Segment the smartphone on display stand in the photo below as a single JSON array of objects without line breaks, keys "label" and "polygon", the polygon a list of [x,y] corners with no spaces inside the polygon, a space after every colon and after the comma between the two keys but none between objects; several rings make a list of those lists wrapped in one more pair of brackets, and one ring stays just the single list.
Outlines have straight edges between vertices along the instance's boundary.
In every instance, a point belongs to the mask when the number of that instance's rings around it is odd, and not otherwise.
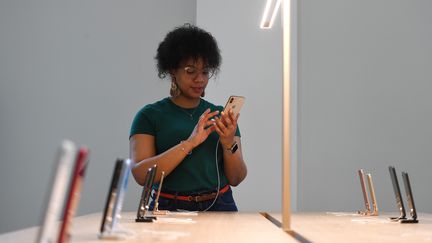
[{"label": "smartphone on display stand", "polygon": [[372,209],[370,213],[371,216],[378,216],[379,214],[377,201],[375,193],[375,191],[371,174],[369,172],[366,176],[368,182],[368,186],[370,194],[372,205]]},{"label": "smartphone on display stand", "polygon": [[398,221],[406,219],[406,214],[402,199],[402,197],[398,181],[395,168],[394,166],[389,166],[389,171],[392,183],[396,201],[396,203],[400,213],[400,216],[398,217],[391,217],[390,219],[393,221]]},{"label": "smartphone on display stand", "polygon": [[71,226],[71,222],[75,214],[80,198],[81,190],[88,162],[89,150],[85,147],[81,147],[79,150],[75,160],[75,166],[70,185],[69,186],[69,194],[67,198],[66,205],[64,212],[63,222],[61,223],[60,232],[58,239],[58,243],[64,243],[69,241],[71,235],[70,230]]},{"label": "smartphone on display stand", "polygon": [[152,188],[154,181],[157,169],[157,165],[152,166],[154,167],[149,168],[145,178],[145,182],[143,186],[142,193],[140,200],[139,205],[137,212],[137,218],[134,220],[137,222],[154,222],[152,221],[156,219],[156,217],[146,215],[149,209],[149,205]]},{"label": "smartphone on display stand", "polygon": [[76,148],[74,143],[68,140],[64,140],[58,150],[56,160],[56,169],[53,171],[51,181],[51,189],[49,192],[49,197],[46,198],[47,202],[45,203],[46,207],[44,213],[41,226],[39,230],[36,242],[41,243],[52,242],[56,242],[58,234],[58,225],[61,215],[61,211],[64,205],[68,184],[72,169],[72,165],[76,155]]},{"label": "smartphone on display stand", "polygon": [[359,180],[360,178],[360,183],[362,191],[364,202],[365,207],[365,211],[358,211],[359,214],[364,215],[370,215],[371,212],[370,207],[370,203],[366,189],[365,177],[365,173],[364,173],[363,169],[359,169],[361,170],[358,170]]},{"label": "smartphone on display stand", "polygon": [[129,233],[126,231],[118,228],[117,223],[120,216],[124,196],[127,186],[129,173],[131,168],[131,163],[130,159],[117,159],[115,164],[113,173],[106,201],[101,225],[100,230],[99,238],[104,239],[118,239],[123,238]]},{"label": "smartphone on display stand", "polygon": [[415,208],[413,195],[411,187],[411,185],[408,174],[407,172],[402,172],[402,175],[404,183],[407,198],[409,209],[410,207],[410,213],[411,217],[410,219],[402,220],[401,223],[418,223],[416,208]]}]

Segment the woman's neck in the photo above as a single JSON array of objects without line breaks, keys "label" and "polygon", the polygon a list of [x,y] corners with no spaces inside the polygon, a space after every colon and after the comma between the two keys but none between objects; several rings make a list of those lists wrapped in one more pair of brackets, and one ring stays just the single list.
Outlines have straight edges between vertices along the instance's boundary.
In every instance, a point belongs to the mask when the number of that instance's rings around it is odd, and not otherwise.
[{"label": "woman's neck", "polygon": [[188,98],[181,95],[175,97],[171,97],[172,102],[177,105],[183,108],[194,108],[198,106],[200,102],[200,98]]}]

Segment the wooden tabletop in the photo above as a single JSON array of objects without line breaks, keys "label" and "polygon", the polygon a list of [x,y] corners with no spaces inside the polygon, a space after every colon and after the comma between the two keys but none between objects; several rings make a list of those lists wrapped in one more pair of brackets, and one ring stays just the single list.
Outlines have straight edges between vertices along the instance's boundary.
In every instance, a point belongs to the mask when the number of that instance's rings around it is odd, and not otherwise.
[{"label": "wooden tabletop", "polygon": [[[295,242],[297,241],[258,213],[238,213],[216,212],[209,212],[194,214],[170,215],[158,216],[158,220],[152,223],[135,223],[135,212],[127,212],[123,213],[119,225],[124,232],[119,235],[123,238],[120,242],[210,242],[221,243],[260,242]],[[73,220],[72,232],[73,236],[71,242],[119,242],[118,240],[103,240],[98,239],[98,235],[102,216],[101,213],[96,213],[78,217]],[[38,227],[33,227],[26,229],[12,232],[0,235],[0,242],[34,242],[36,238]]]},{"label": "wooden tabletop", "polygon": [[[271,220],[258,213],[242,213],[210,212],[194,214],[173,214],[161,216],[154,223],[135,223],[135,212],[123,213],[119,225],[123,233],[118,235],[124,238],[120,240],[99,240],[98,235],[101,219],[101,213],[91,214],[74,218],[72,229],[73,236],[71,242],[188,242],[216,242],[228,243],[233,242],[237,243],[246,242],[294,242],[298,240],[306,242],[365,242],[369,243],[376,242],[432,242],[432,214],[419,214],[419,224],[404,224],[390,221],[388,217],[398,215],[394,213],[386,213],[379,216],[361,216],[354,213],[321,212],[317,213],[294,213],[291,217],[291,227],[295,234],[296,239],[283,231],[277,226],[281,219],[281,213],[266,213]],[[35,242],[38,226],[0,235],[0,242]]]},{"label": "wooden tabletop", "polygon": [[[419,214],[419,223],[413,224],[403,224],[391,221],[387,218],[398,216],[398,213],[385,213],[378,216],[361,216],[355,213],[339,212],[323,212],[319,213],[294,213],[291,217],[291,229],[295,232],[309,241],[314,242],[365,242],[369,243],[376,242],[413,242],[417,243],[422,242],[432,242],[432,214]],[[281,220],[281,213],[269,213],[269,215],[279,221]]]}]

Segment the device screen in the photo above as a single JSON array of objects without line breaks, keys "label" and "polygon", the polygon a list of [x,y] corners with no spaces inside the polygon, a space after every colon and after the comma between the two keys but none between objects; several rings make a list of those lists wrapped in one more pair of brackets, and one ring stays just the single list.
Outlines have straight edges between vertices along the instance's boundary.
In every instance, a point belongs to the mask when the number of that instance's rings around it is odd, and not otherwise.
[{"label": "device screen", "polygon": [[399,208],[400,213],[402,218],[405,218],[406,215],[405,210],[402,199],[399,184],[397,178],[396,172],[394,167],[390,165],[389,170],[390,174],[394,191],[394,192],[396,199],[397,205]]}]

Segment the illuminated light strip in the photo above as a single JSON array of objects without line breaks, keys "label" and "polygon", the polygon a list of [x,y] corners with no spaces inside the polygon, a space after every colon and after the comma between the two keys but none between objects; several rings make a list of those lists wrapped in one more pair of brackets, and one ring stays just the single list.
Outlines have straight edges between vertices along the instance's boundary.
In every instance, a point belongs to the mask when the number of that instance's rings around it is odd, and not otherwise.
[{"label": "illuminated light strip", "polygon": [[[261,21],[260,28],[264,29],[268,29],[272,28],[273,24],[278,12],[279,8],[281,4],[281,0],[267,0],[264,12],[263,17]],[[271,11],[271,16],[269,20],[269,14]]]}]

